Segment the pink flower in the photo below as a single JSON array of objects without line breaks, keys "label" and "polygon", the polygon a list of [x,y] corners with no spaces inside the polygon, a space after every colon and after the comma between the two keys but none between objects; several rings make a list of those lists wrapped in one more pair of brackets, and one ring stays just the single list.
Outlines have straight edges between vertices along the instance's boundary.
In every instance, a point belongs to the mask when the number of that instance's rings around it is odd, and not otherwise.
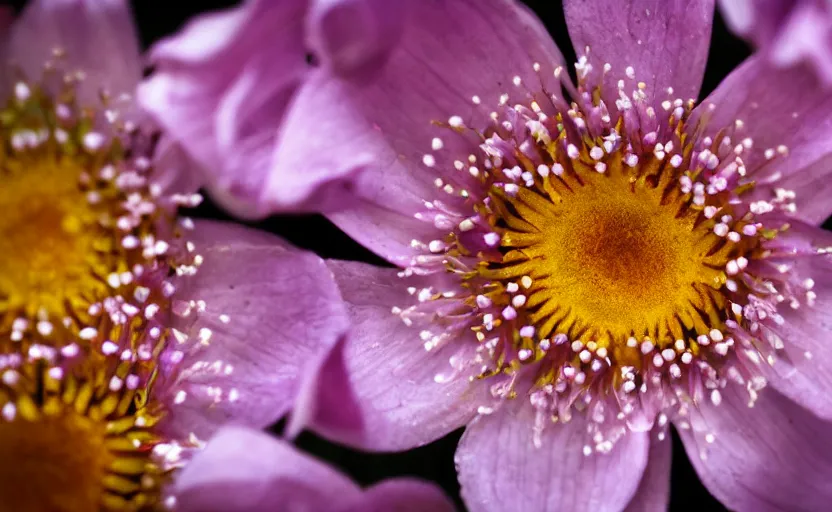
[{"label": "pink flower", "polygon": [[[9,476],[0,488],[1,507],[17,510],[111,510],[158,508],[168,499],[170,480],[192,451],[227,421],[260,428],[273,423],[316,389],[318,369],[336,358],[346,331],[347,319],[336,283],[322,259],[268,234],[228,224],[192,221],[180,215],[180,208],[199,204],[195,183],[168,139],[155,144],[157,129],[130,101],[141,74],[140,57],[127,1],[34,0],[6,33],[0,126],[0,368],[0,447],[3,474]],[[360,419],[330,416],[332,431],[344,435],[360,428]],[[293,428],[302,429],[304,416],[324,423],[328,416],[302,401]]]},{"label": "pink flower", "polygon": [[[351,205],[327,216],[359,242],[401,267],[395,271],[349,262],[330,262],[355,325],[345,361],[368,432],[361,446],[381,450],[407,449],[467,426],[456,456],[464,500],[474,510],[530,509],[603,510],[663,506],[667,501],[670,424],[676,427],[703,482],[728,507],[739,510],[815,510],[829,502],[832,449],[823,441],[832,415],[829,338],[832,236],[815,226],[829,215],[829,133],[832,103],[807,68],[773,69],[758,55],[741,65],[701,105],[695,105],[708,50],[713,1],[565,1],[566,21],[579,54],[577,87],[570,82],[559,52],[539,22],[524,8],[508,0],[433,1],[409,3],[408,23],[385,68],[371,81],[345,80],[324,66],[309,72],[282,124],[266,187],[271,200],[284,205],[305,202],[319,190],[325,207]],[[334,182],[350,194],[333,203]]]},{"label": "pink flower", "polygon": [[308,59],[313,51],[319,67],[330,70],[335,76],[356,80],[369,78],[386,60],[388,49],[400,34],[401,16],[399,3],[385,0],[249,0],[239,7],[223,12],[205,15],[190,22],[181,33],[156,45],[149,54],[156,73],[139,89],[139,101],[184,148],[201,167],[212,197],[235,214],[248,217],[266,216],[274,206],[268,178],[274,156],[274,146],[283,136],[279,126],[291,111],[295,93],[313,68]]},{"label": "pink flower", "polygon": [[322,462],[297,450],[290,444],[261,432],[238,427],[225,427],[218,432],[184,470],[176,484],[178,499],[177,511],[196,511],[251,512],[265,510],[311,510],[325,512],[382,512],[394,510],[401,512],[421,512],[429,509],[438,512],[453,511],[454,507],[438,488],[425,482],[409,478],[397,478],[384,481],[363,490],[355,483]]},{"label": "pink flower", "polygon": [[778,66],[789,66],[799,63],[805,63],[814,68],[825,85],[832,83],[832,8],[829,3],[817,0],[721,0],[719,4],[727,24],[736,33],[749,40],[769,57],[770,62]]}]

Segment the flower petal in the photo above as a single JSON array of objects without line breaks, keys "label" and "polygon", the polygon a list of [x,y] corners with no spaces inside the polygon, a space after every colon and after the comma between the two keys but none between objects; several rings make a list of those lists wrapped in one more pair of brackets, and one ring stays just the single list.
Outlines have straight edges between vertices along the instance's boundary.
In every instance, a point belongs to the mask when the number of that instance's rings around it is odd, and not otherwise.
[{"label": "flower petal", "polygon": [[661,441],[651,437],[648,460],[645,470],[634,496],[624,512],[658,512],[667,510],[670,498],[670,487],[672,444],[670,438],[667,437]]},{"label": "flower petal", "polygon": [[[718,406],[703,405],[700,410],[702,426],[694,422],[697,432],[682,427],[679,432],[688,455],[702,482],[715,497],[731,510],[763,512],[824,510],[832,498],[832,488],[829,484],[829,476],[832,472],[832,444],[826,442],[832,424],[821,420],[772,389],[763,389],[753,407],[747,407],[748,395],[740,386],[730,385],[722,391],[722,403]],[[706,437],[710,432],[714,437]]]},{"label": "flower petal", "polygon": [[[451,2],[429,1],[412,2],[399,45],[378,77],[370,83],[347,82],[331,75],[326,69],[319,70],[304,86],[287,117],[274,161],[274,169],[265,194],[276,207],[304,202],[321,188],[336,190],[346,188],[362,198],[390,209],[412,214],[412,196],[422,199],[435,197],[435,173],[427,172],[421,163],[435,133],[431,121],[446,121],[456,114],[467,121],[486,117],[504,93],[526,97],[526,83],[532,89],[540,89],[540,81],[552,78],[552,69],[562,62],[560,54],[545,30],[523,7],[507,0],[462,0]],[[533,68],[534,61],[546,66],[538,75]],[[398,190],[411,191],[400,202]],[[522,81],[520,86],[511,85],[515,76]],[[481,100],[481,106],[471,102],[476,94]],[[331,210],[330,205],[322,205],[323,210]]]},{"label": "flower petal", "polygon": [[356,262],[329,261],[352,321],[351,339],[346,348],[346,361],[352,384],[361,406],[367,433],[363,448],[373,450],[398,450],[407,449],[430,442],[463,425],[474,416],[477,405],[483,400],[483,389],[463,378],[440,384],[435,381],[436,374],[448,373],[451,368],[448,361],[450,354],[444,350],[426,352],[416,327],[407,327],[398,316],[391,313],[392,306],[406,306],[414,300],[407,292],[405,282],[397,277],[397,269],[384,269]]},{"label": "flower petal", "polygon": [[433,512],[451,512],[455,510],[451,502],[438,487],[430,483],[410,478],[400,478],[384,481],[369,488],[362,494],[345,505],[337,508],[336,512],[423,512],[429,510]]},{"label": "flower petal", "polygon": [[[797,217],[818,224],[824,221],[832,211],[832,204],[825,199],[832,190],[832,168],[829,164],[832,153],[832,96],[819,87],[815,74],[802,65],[788,69],[774,69],[758,55],[750,58],[727,77],[719,86],[694,112],[693,116],[706,120],[709,134],[735,126],[736,119],[743,122],[732,137],[734,144],[749,136],[753,143],[753,150],[742,158],[749,173],[759,183],[754,192],[757,198],[767,200],[774,197],[776,187],[796,192]],[[770,148],[775,154],[774,159],[767,159],[764,152]],[[781,152],[787,152],[789,156],[783,157]]]},{"label": "flower petal", "polygon": [[40,79],[45,62],[55,59],[53,50],[59,47],[66,51],[63,67],[68,71],[82,71],[85,77],[79,89],[79,97],[84,104],[98,105],[99,91],[106,90],[114,97],[123,93],[133,94],[142,72],[138,39],[129,4],[126,0],[102,0],[93,2],[81,0],[33,0],[27,4],[21,16],[14,25],[8,51],[8,58],[21,67],[30,79]]},{"label": "flower petal", "polygon": [[832,9],[828,6],[823,6],[813,1],[797,0],[720,0],[719,4],[727,25],[735,32],[749,39],[758,47],[767,54],[773,65],[788,66],[804,61],[814,68],[823,82],[827,85],[832,84]]},{"label": "flower petal", "polygon": [[[175,387],[187,391],[188,398],[175,409],[172,428],[185,433],[194,432],[204,438],[219,425],[230,420],[250,426],[263,427],[275,421],[288,411],[296,397],[303,371],[314,371],[320,360],[348,330],[348,322],[337,286],[323,260],[311,253],[295,249],[273,235],[229,224],[204,221],[197,223],[194,239],[198,252],[205,258],[196,276],[183,279],[176,297],[181,300],[205,300],[207,310],[182,329],[201,339],[207,333],[211,335],[208,345],[186,355],[182,366],[186,368],[203,361],[210,367],[218,360],[223,372],[202,371],[191,374]],[[223,400],[220,404],[212,405],[210,387],[220,387],[226,398],[233,388],[240,398]]]},{"label": "flower petal", "polygon": [[465,431],[456,454],[456,460],[463,498],[470,509],[480,511],[527,510],[622,511],[636,491],[647,463],[649,442],[647,433],[629,433],[620,439],[610,453],[584,456],[583,448],[588,439],[585,420],[578,415],[565,424],[549,424],[543,431],[539,448],[534,445],[535,412],[525,399],[517,398],[490,415],[478,417]]},{"label": "flower petal", "polygon": [[[631,66],[634,70],[636,80],[645,83],[648,97],[657,98],[657,91],[673,87],[673,98],[696,99],[702,82],[708,52],[714,7],[714,0],[565,0],[564,7],[569,34],[579,56],[589,47],[589,59],[596,67],[610,63],[612,69],[605,73],[605,80],[613,84],[626,77],[626,67]],[[618,98],[616,89],[611,99],[612,103]]]},{"label": "flower petal", "polygon": [[397,42],[401,34],[408,2],[401,0],[394,2],[387,0],[314,0],[307,18],[309,45],[322,64],[329,67],[339,74],[347,76],[365,76],[375,72],[386,63],[391,50]]},{"label": "flower petal", "polygon": [[243,217],[265,216],[258,200],[269,169],[274,145],[286,107],[309,68],[303,39],[306,2],[302,0],[275,2],[255,0],[231,10],[202,16],[191,22],[181,33],[156,45],[150,54],[157,70],[139,89],[138,100],[174,138],[178,140],[206,173],[207,187],[213,198],[233,213]]},{"label": "flower petal", "polygon": [[296,450],[292,445],[261,432],[241,427],[224,427],[216,433],[203,450],[199,451],[176,478],[174,486],[178,510],[185,512],[250,512],[274,510],[327,510],[335,503],[360,498],[360,489],[347,478],[325,464]]},{"label": "flower petal", "polygon": [[[777,361],[767,374],[770,384],[785,395],[826,420],[832,420],[832,350],[829,341],[832,337],[832,257],[826,254],[815,254],[797,258],[794,270],[801,280],[811,279],[814,283],[811,291],[817,294],[814,305],[802,304],[797,310],[785,306],[778,310],[784,318],[784,324],[776,329],[782,339],[790,362]],[[791,237],[799,249],[832,247],[832,232],[798,222],[792,222],[789,230],[780,237]]]}]

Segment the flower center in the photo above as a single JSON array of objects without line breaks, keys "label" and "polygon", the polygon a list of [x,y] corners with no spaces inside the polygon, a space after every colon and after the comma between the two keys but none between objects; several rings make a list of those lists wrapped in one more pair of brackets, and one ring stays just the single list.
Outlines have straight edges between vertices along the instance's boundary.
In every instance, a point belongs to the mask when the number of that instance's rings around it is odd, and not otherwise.
[{"label": "flower center", "polygon": [[0,388],[3,405],[0,427],[0,500],[10,510],[54,510],[59,511],[118,510],[135,510],[155,504],[158,500],[164,473],[152,457],[152,449],[160,439],[154,428],[159,419],[159,403],[147,402],[151,386],[131,370],[130,364],[122,364],[109,371],[106,366],[119,364],[99,357],[95,363],[85,362],[86,367],[73,369],[67,376],[57,375],[54,368],[50,371],[40,362],[4,371]]}]

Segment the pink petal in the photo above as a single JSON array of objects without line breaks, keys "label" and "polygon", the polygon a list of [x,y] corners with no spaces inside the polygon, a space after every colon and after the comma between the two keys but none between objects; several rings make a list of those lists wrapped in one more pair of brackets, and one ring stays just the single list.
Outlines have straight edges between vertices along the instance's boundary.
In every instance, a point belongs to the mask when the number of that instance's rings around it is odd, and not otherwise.
[{"label": "pink petal", "polygon": [[[212,332],[209,344],[185,356],[184,368],[202,360],[210,364],[221,360],[223,372],[205,371],[189,376],[173,390],[185,389],[189,397],[171,415],[174,430],[206,437],[218,425],[228,421],[259,427],[273,423],[289,410],[299,391],[300,380],[305,371],[314,371],[322,358],[347,331],[348,323],[338,289],[329,270],[321,259],[314,254],[293,248],[279,238],[269,234],[231,224],[202,221],[197,224],[193,237],[197,251],[205,259],[196,276],[183,279],[176,298],[184,300],[205,300],[208,311],[196,317],[195,324],[182,328],[198,339],[201,329],[206,328]],[[235,388],[240,398],[212,405],[208,391],[211,386],[220,387],[226,395]],[[228,364],[232,369],[230,374],[223,375]]]},{"label": "pink petal", "polygon": [[720,0],[719,4],[726,22],[733,31],[749,39],[767,55],[773,64],[781,66],[789,66],[806,61],[817,73],[826,86],[832,84],[832,10],[828,5],[824,6],[812,0]]},{"label": "pink petal", "polygon": [[401,34],[409,1],[401,0],[394,2],[387,0],[314,0],[307,19],[309,45],[322,64],[332,69],[338,74],[355,77],[374,73],[385,64],[392,49],[398,41]]},{"label": "pink petal", "polygon": [[[832,257],[823,254],[797,258],[795,269],[801,280],[811,279],[815,282],[812,291],[818,295],[813,306],[803,304],[796,310],[784,304],[779,310],[786,322],[776,330],[783,340],[790,363],[777,361],[767,376],[772,386],[785,395],[826,420],[832,420],[832,347],[829,342],[832,337]],[[832,232],[798,222],[792,222],[791,229],[780,237],[790,237],[800,249],[811,247],[820,248],[832,247]]]},{"label": "pink petal", "polygon": [[[694,115],[707,120],[707,131],[712,134],[721,129],[733,127],[736,119],[742,120],[742,128],[731,138],[736,145],[747,136],[753,140],[753,150],[743,158],[750,175],[759,183],[754,192],[759,199],[771,199],[774,195],[773,188],[793,189],[797,197],[797,216],[806,221],[820,224],[832,211],[831,203],[825,199],[832,190],[832,182],[829,178],[832,168],[829,164],[832,145],[832,97],[819,86],[814,73],[802,66],[785,70],[772,68],[758,55],[749,59],[729,75],[711,95],[694,111]],[[771,162],[765,158],[765,149],[775,150],[782,145],[788,149],[788,157],[776,156]],[[761,183],[777,176],[782,177],[770,184]]]},{"label": "pink petal", "polygon": [[565,0],[564,7],[567,24],[574,48],[580,57],[589,46],[589,62],[597,67],[609,63],[613,68],[605,74],[605,80],[610,87],[605,89],[616,96],[607,95],[612,105],[618,97],[615,85],[621,79],[625,79],[627,66],[633,67],[636,80],[645,83],[648,96],[655,98],[668,87],[674,88],[673,98],[696,99],[702,82],[709,47],[714,5],[713,0]]},{"label": "pink petal", "polygon": [[470,509],[481,511],[526,510],[591,510],[595,512],[623,510],[636,491],[647,463],[649,442],[647,433],[631,433],[621,438],[609,453],[584,456],[583,447],[589,440],[584,419],[578,414],[570,422],[562,424],[548,424],[542,434],[540,448],[534,445],[535,412],[524,397],[505,404],[493,414],[477,418],[465,431],[456,454],[456,460],[463,498]]},{"label": "pink petal", "polygon": [[399,478],[385,481],[366,489],[364,493],[343,506],[337,508],[334,512],[443,512],[454,512],[454,506],[439,488],[432,484],[414,479],[408,478]]},{"label": "pink petal", "polygon": [[821,420],[770,388],[763,389],[753,408],[748,408],[748,394],[737,385],[729,385],[722,392],[722,403],[718,406],[702,405],[697,434],[683,427],[679,432],[690,460],[707,489],[727,507],[733,510],[762,512],[826,510],[832,496],[832,486],[829,482],[832,474],[832,444],[826,442],[832,424]]},{"label": "pink petal", "polygon": [[[431,149],[431,139],[436,133],[432,121],[446,121],[455,114],[468,121],[485,118],[505,92],[524,100],[528,90],[540,90],[540,80],[555,82],[551,72],[562,60],[557,49],[540,24],[524,8],[506,0],[460,0],[452,2],[413,2],[398,46],[379,76],[370,83],[346,82],[324,70],[315,72],[299,93],[287,118],[275,156],[274,167],[265,194],[276,208],[305,203],[311,197],[328,199],[320,208],[326,211],[342,207],[350,201],[342,198],[344,190],[380,207],[409,216],[422,207],[422,200],[437,198],[434,182],[437,174],[423,167],[422,158]],[[378,231],[397,230],[396,216],[386,223],[377,215],[378,225],[369,222],[366,229]],[[542,64],[539,77],[533,68],[534,61]],[[521,86],[513,85],[514,76],[521,80]],[[472,100],[476,94],[482,105],[475,105]],[[363,203],[355,207],[358,218]]]},{"label": "pink petal", "polygon": [[54,59],[53,50],[59,47],[67,52],[62,66],[68,72],[83,71],[85,78],[79,90],[80,99],[83,103],[94,106],[99,104],[99,91],[106,89],[114,98],[123,93],[132,94],[141,78],[141,65],[138,38],[132,19],[129,3],[125,0],[35,0],[28,2],[21,16],[14,25],[8,49],[8,58],[21,67],[29,79],[40,80],[45,62]]},{"label": "pink petal", "polygon": [[650,443],[648,461],[639,485],[632,499],[624,512],[644,512],[667,511],[670,498],[670,488],[671,466],[672,444],[668,433],[666,438],[660,441],[652,437]]},{"label": "pink petal", "polygon": [[300,452],[288,443],[258,431],[239,427],[224,427],[216,433],[203,450],[199,451],[176,478],[174,486],[178,510],[185,512],[249,512],[281,510],[330,510],[335,503],[360,499],[360,489],[350,480],[322,462]]},{"label": "pink petal", "polygon": [[180,142],[206,175],[207,186],[215,200],[238,216],[256,217],[265,215],[258,200],[269,169],[274,144],[286,108],[308,68],[303,37],[306,2],[301,0],[274,2],[255,0],[231,10],[202,16],[191,22],[181,33],[156,45],[150,53],[157,71],[139,89],[138,100],[174,138]]},{"label": "pink petal", "polygon": [[446,383],[436,383],[435,375],[449,373],[451,369],[448,361],[450,354],[443,350],[428,353],[424,348],[417,328],[405,326],[399,317],[391,313],[392,306],[406,306],[415,300],[406,291],[407,284],[396,276],[397,270],[380,268],[353,262],[328,261],[334,273],[352,321],[351,339],[346,348],[346,362],[354,391],[358,398],[367,432],[362,448],[373,450],[398,450],[407,449],[430,442],[465,424],[474,416],[477,405],[483,400],[483,389],[463,378]]}]

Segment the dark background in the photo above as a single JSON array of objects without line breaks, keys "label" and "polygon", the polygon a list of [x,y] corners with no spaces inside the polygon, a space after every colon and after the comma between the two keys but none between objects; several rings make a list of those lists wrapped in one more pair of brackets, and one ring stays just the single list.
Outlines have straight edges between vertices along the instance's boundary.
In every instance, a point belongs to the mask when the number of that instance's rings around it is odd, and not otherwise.
[{"label": "dark background", "polygon": [[[461,429],[427,446],[397,454],[367,454],[332,445],[311,434],[303,434],[299,440],[299,446],[337,466],[363,485],[368,485],[386,478],[409,475],[437,482],[464,509],[460,497],[453,459],[454,451],[461,434]],[[281,235],[297,245],[315,251],[325,258],[351,259],[383,264],[382,260],[354,242],[321,216],[284,216],[271,218],[251,225]],[[176,2],[156,0],[133,0],[133,6],[143,46],[147,48],[159,39],[176,32],[187,19],[202,12],[232,6],[238,3],[230,0],[204,0],[197,2]],[[671,486],[670,511],[693,510],[720,511],[726,510],[702,485],[688,461],[678,438],[674,435],[674,449]],[[710,93],[728,73],[750,54],[748,46],[728,33],[722,20],[717,12],[714,26],[709,58],[700,99]],[[544,23],[566,58],[567,62],[574,62],[575,56],[567,33],[560,2],[552,0],[526,0],[526,4],[530,6]],[[223,219],[227,217],[209,201],[195,212],[195,216]],[[12,2],[18,9],[25,1]],[[823,226],[830,230],[830,220]],[[275,425],[274,430],[279,432],[281,425]]]}]

